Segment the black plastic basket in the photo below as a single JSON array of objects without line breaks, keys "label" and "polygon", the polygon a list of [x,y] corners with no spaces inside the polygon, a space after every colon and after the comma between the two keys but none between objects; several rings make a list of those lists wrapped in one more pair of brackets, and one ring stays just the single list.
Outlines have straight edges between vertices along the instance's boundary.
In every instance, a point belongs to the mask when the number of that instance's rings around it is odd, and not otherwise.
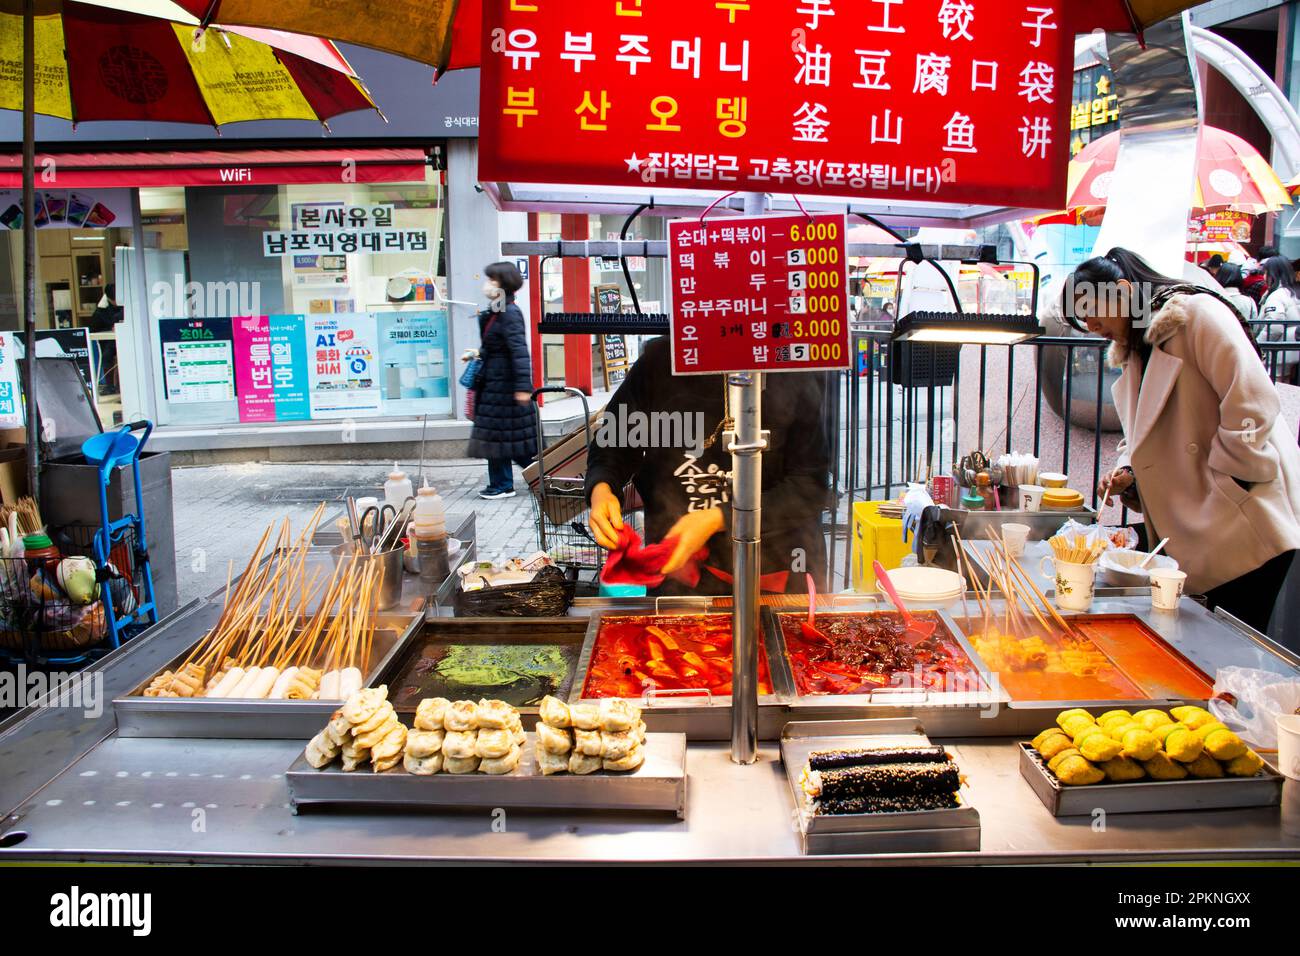
[{"label": "black plastic basket", "polygon": [[561,617],[566,615],[574,600],[577,583],[577,570],[573,569],[567,573],[556,567],[547,567],[538,572],[531,582],[466,591],[457,589],[456,615],[467,617]]}]

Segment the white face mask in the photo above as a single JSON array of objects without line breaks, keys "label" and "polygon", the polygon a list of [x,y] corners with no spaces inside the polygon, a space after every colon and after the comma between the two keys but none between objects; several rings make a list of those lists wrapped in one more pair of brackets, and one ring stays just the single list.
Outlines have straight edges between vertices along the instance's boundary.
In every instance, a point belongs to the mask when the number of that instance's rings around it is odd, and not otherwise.
[{"label": "white face mask", "polygon": [[504,291],[496,281],[492,280],[487,280],[482,288],[482,292],[489,302],[494,302],[500,299],[504,296]]}]

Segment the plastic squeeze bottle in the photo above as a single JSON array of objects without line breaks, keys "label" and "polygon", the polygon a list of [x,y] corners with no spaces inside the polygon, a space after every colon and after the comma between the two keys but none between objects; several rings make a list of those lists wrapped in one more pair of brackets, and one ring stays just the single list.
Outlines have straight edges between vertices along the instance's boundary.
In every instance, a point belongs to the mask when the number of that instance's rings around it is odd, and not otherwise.
[{"label": "plastic squeeze bottle", "polygon": [[444,503],[436,489],[429,486],[426,479],[417,496],[410,530],[415,542],[422,584],[431,592],[447,577],[450,571]]},{"label": "plastic squeeze bottle", "polygon": [[384,495],[385,503],[392,506],[396,512],[400,513],[407,499],[413,496],[413,488],[412,483],[404,471],[402,471],[399,464],[395,461],[393,472],[389,475],[384,487]]}]

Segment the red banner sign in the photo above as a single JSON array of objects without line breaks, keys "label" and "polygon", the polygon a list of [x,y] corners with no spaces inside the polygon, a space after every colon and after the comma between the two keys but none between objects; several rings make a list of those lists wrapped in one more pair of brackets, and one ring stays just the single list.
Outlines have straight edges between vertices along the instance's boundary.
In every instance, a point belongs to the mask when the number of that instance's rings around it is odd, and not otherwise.
[{"label": "red banner sign", "polygon": [[1074,42],[1061,0],[782,0],[778,2],[647,0],[485,0],[481,88],[480,177],[483,181],[685,187],[1056,208],[1065,200]]},{"label": "red banner sign", "polygon": [[846,368],[850,365],[847,294],[846,218],[841,215],[819,215],[814,217],[794,216],[678,220],[669,224],[669,269],[674,305],[670,317],[674,374],[704,374],[733,371],[801,371]]}]

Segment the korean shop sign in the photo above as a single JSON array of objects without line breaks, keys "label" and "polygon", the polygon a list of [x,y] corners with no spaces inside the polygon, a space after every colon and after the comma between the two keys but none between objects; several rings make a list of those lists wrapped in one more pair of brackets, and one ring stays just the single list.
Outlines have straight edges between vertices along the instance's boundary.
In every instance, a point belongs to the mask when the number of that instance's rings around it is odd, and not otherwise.
[{"label": "korean shop sign", "polygon": [[394,229],[392,204],[346,206],[342,203],[299,204],[293,208],[293,231],[267,231],[263,233],[264,256],[271,257],[316,253],[384,253],[425,252],[429,250],[430,235],[427,229]]},{"label": "korean shop sign", "polygon": [[1066,22],[1063,0],[781,0],[774,2],[647,0],[484,0],[480,180],[679,187],[870,197],[1056,208],[1066,197],[1074,37]]},{"label": "korean shop sign", "polygon": [[843,215],[795,216],[677,220],[669,224],[669,267],[674,307],[670,316],[674,374],[701,374],[731,371],[799,371],[846,368],[850,364],[847,296],[846,221]]}]

